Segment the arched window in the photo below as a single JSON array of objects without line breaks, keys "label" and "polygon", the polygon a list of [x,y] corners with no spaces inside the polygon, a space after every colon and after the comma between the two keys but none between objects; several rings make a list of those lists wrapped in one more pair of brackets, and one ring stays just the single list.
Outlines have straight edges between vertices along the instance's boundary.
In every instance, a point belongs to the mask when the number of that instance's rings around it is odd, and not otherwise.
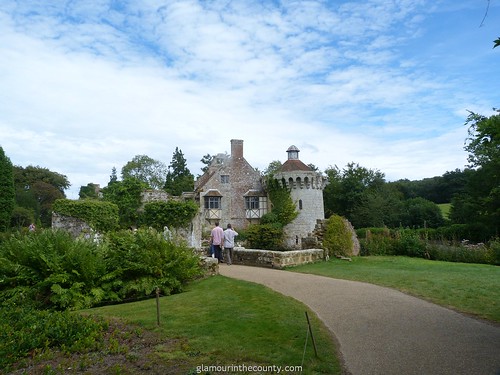
[{"label": "arched window", "polygon": [[299,201],[299,209],[302,210],[303,208],[303,203],[301,199]]}]

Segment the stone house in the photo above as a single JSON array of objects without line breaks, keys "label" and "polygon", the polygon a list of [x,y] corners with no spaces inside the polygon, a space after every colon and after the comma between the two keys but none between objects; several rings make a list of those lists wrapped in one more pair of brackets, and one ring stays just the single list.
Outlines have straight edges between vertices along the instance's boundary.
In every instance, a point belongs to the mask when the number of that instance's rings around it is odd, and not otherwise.
[{"label": "stone house", "polygon": [[[217,221],[224,229],[229,222],[237,229],[245,228],[252,223],[259,223],[261,217],[271,209],[266,190],[260,173],[248,163],[243,154],[243,140],[232,139],[231,144],[231,155],[219,154],[215,156],[205,173],[196,181],[194,192],[191,197],[199,204],[200,210],[197,216],[193,221],[194,238],[206,238]],[[286,247],[292,249],[302,249],[310,247],[306,242],[312,237],[318,221],[324,219],[323,196],[323,190],[327,182],[326,177],[312,169],[301,161],[298,156],[299,151],[294,145],[287,150],[288,159],[274,176],[282,185],[290,188],[292,200],[297,204],[298,216],[294,221],[285,227]]]},{"label": "stone house", "polygon": [[231,144],[231,154],[216,154],[205,173],[196,180],[192,196],[199,205],[200,210],[193,222],[194,231],[199,234],[198,238],[205,237],[213,227],[215,222],[219,222],[221,227],[225,228],[229,222],[236,229],[246,228],[251,223],[258,223],[263,215],[268,212],[268,201],[267,194],[263,188],[261,174],[247,162],[243,154],[243,140],[232,139]]}]

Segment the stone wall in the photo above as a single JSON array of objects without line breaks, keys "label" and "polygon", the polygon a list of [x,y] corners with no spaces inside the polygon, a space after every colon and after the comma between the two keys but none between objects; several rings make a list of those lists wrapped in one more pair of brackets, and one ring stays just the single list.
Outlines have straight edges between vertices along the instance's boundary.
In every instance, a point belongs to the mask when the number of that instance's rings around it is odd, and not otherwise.
[{"label": "stone wall", "polygon": [[297,250],[295,251],[281,251],[259,250],[239,248],[235,248],[233,254],[233,264],[264,267],[277,268],[279,269],[284,267],[316,262],[324,260],[324,253],[322,249]]},{"label": "stone wall", "polygon": [[80,219],[74,217],[66,216],[53,212],[52,217],[52,228],[57,229],[62,229],[69,232],[74,238],[84,235],[89,236],[94,234],[93,229],[84,221]]}]

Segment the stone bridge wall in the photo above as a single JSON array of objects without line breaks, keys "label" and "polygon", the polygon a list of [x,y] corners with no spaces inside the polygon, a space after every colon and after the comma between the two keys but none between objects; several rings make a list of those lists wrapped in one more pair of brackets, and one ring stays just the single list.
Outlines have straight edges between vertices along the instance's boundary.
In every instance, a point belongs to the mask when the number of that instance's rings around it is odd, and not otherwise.
[{"label": "stone bridge wall", "polygon": [[233,252],[233,264],[275,268],[281,268],[289,266],[293,266],[321,261],[324,259],[324,251],[320,249],[297,250],[293,251],[281,251],[259,250],[239,248],[235,248]]}]

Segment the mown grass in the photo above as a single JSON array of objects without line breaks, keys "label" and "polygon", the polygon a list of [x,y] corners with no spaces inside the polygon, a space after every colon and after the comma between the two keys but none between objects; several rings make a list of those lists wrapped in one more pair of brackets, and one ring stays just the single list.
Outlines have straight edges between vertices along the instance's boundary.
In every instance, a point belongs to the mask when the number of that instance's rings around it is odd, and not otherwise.
[{"label": "mown grass", "polygon": [[259,365],[294,366],[302,364],[304,349],[306,347],[302,374],[340,374],[340,368],[333,339],[326,327],[309,311],[319,355],[316,359],[310,336],[306,348],[307,324],[305,315],[306,307],[292,298],[283,296],[263,286],[220,276],[216,276],[195,282],[184,293],[160,298],[160,327],[157,326],[156,301],[152,300],[104,307],[89,310],[85,312],[108,317],[119,317],[130,323],[139,324],[147,329],[157,332],[167,339],[177,339],[177,346],[156,347],[155,360],[177,362],[182,361],[188,363],[194,374],[198,366]]},{"label": "mown grass", "polygon": [[451,207],[451,203],[441,203],[443,204],[438,204],[438,206],[440,209],[442,213],[444,218],[447,219],[449,216],[450,211]]},{"label": "mown grass", "polygon": [[445,262],[397,256],[368,256],[366,257],[353,257],[352,262],[336,259],[331,259],[327,262],[311,264],[290,268],[294,272],[308,273],[343,279],[361,281],[394,288],[409,294],[428,300],[437,304],[493,321],[500,322],[500,267],[490,265],[457,263]]}]

